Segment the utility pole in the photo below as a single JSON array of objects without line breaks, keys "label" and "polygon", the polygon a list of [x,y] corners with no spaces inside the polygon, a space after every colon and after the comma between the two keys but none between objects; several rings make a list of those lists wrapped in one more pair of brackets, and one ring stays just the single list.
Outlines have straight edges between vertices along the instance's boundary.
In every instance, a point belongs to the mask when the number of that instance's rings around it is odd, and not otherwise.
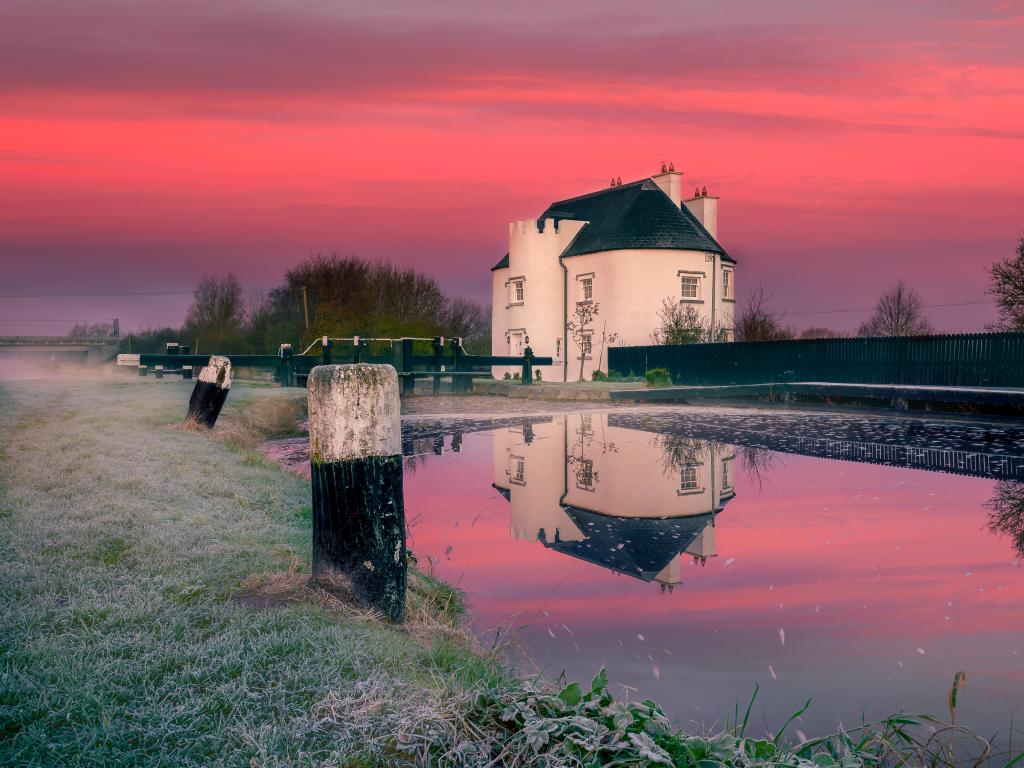
[{"label": "utility pole", "polygon": [[304,325],[306,333],[306,336],[308,336],[309,321],[308,308],[307,294],[307,290],[306,286],[302,286],[303,307],[304,313]]}]

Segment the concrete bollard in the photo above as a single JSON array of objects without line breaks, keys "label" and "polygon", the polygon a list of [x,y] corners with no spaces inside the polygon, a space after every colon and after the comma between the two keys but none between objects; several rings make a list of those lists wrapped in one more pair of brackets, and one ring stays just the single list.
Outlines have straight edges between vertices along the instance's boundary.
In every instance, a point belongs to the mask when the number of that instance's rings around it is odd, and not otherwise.
[{"label": "concrete bollard", "polygon": [[358,601],[381,612],[389,621],[401,622],[404,612],[407,575],[399,389],[396,370],[390,365],[356,364],[316,366],[307,379],[313,509],[313,579],[333,593],[353,595]]},{"label": "concrete bollard", "polygon": [[210,428],[214,426],[228,394],[231,383],[231,365],[228,357],[212,356],[206,366],[202,368],[190,398],[187,421]]}]

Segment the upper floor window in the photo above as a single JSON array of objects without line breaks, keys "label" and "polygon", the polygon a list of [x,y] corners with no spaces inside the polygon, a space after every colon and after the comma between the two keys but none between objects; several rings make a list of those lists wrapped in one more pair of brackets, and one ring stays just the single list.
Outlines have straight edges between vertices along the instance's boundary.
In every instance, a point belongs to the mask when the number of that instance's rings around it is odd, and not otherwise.
[{"label": "upper floor window", "polygon": [[511,284],[512,290],[512,303],[522,303],[524,300],[524,280],[513,280]]},{"label": "upper floor window", "polygon": [[584,277],[581,282],[581,296],[583,301],[589,301],[593,300],[593,277]]},{"label": "upper floor window", "polygon": [[698,490],[698,468],[692,465],[682,467],[680,483],[680,490],[684,492]]},{"label": "upper floor window", "polygon": [[681,295],[682,299],[687,299],[694,300],[699,299],[700,291],[700,280],[699,276],[691,275],[681,275]]},{"label": "upper floor window", "polygon": [[733,299],[733,274],[732,270],[723,270],[723,278],[722,282],[723,294],[723,298],[729,299]]},{"label": "upper floor window", "polygon": [[520,484],[525,484],[525,458],[520,456],[510,456],[510,478],[513,483]]}]

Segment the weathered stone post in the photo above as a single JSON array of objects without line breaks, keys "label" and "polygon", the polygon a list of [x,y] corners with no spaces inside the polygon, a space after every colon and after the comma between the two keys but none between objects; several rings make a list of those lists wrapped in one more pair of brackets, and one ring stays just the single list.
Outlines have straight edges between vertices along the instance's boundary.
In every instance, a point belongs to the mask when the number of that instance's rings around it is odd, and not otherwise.
[{"label": "weathered stone post", "polygon": [[202,368],[190,399],[187,421],[213,428],[228,394],[231,383],[231,365],[228,357],[212,356],[206,366]]},{"label": "weathered stone post", "polygon": [[399,391],[397,373],[391,365],[360,364],[316,366],[307,380],[313,508],[313,578],[332,593],[354,595],[357,600],[381,612],[389,621],[400,622],[404,613],[407,574]]}]

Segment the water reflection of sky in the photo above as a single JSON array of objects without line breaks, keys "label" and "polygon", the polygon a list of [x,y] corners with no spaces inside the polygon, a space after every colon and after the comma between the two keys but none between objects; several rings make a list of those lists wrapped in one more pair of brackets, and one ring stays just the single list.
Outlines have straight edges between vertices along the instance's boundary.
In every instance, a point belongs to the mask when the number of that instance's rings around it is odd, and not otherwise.
[{"label": "water reflection of sky", "polygon": [[[756,681],[760,686],[758,726],[770,731],[811,696],[815,702],[798,727],[810,735],[857,722],[865,704],[871,717],[902,709],[945,715],[947,693],[956,671],[967,671],[969,685],[961,697],[958,720],[989,734],[1009,725],[1011,710],[1024,704],[1024,570],[1011,540],[988,531],[989,501],[999,490],[994,479],[782,453],[698,438],[651,423],[647,432],[618,415],[556,414],[525,429],[520,424],[458,437],[456,453],[449,435],[441,445],[434,439],[413,447],[430,455],[407,462],[406,497],[411,546],[423,564],[429,559],[436,573],[466,589],[482,629],[515,619],[519,638],[548,675],[586,680],[603,664],[613,679],[659,701],[677,717],[712,724],[747,700]],[[1004,455],[1016,453],[1006,441],[965,434],[962,441]],[[644,531],[680,544],[663,569],[665,546],[642,541]],[[913,439],[889,435],[891,445]]]}]

